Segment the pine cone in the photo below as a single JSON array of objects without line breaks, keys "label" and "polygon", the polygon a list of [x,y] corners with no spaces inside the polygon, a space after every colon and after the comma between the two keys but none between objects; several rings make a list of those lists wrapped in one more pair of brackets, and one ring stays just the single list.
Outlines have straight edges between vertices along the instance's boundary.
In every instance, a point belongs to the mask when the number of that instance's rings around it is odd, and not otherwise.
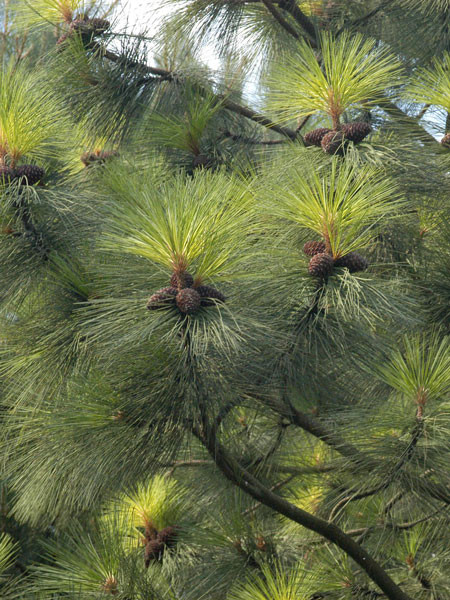
[{"label": "pine cone", "polygon": [[195,289],[201,297],[201,306],[211,306],[215,304],[214,300],[220,302],[225,302],[226,298],[220,291],[213,287],[209,286],[202,285],[195,288]]},{"label": "pine cone", "polygon": [[144,554],[145,567],[148,568],[149,564],[150,564],[151,560],[158,560],[162,557],[164,550],[164,544],[156,538],[152,540],[148,540],[145,545]]},{"label": "pine cone", "polygon": [[4,183],[7,184],[11,183],[11,181],[15,178],[16,174],[15,170],[11,167],[3,165],[1,165],[0,168],[0,184]]},{"label": "pine cone", "polygon": [[333,257],[326,253],[319,253],[312,257],[309,263],[308,270],[310,274],[314,276],[323,278],[331,274],[333,270],[334,262]]},{"label": "pine cone", "polygon": [[355,144],[357,144],[364,140],[371,132],[372,128],[370,124],[365,122],[355,122],[342,125],[342,131],[346,139],[351,141]]},{"label": "pine cone", "polygon": [[172,287],[166,287],[161,289],[156,292],[148,299],[147,306],[147,310],[153,310],[167,307],[174,303],[178,290]]},{"label": "pine cone", "polygon": [[195,290],[191,288],[186,288],[180,290],[177,294],[176,299],[176,303],[180,311],[185,314],[191,314],[196,312],[200,308],[201,304],[201,298],[199,293]]},{"label": "pine cone", "polygon": [[331,129],[327,128],[318,128],[305,134],[304,138],[305,146],[314,146],[321,147],[321,142],[324,136],[328,133],[332,131]]},{"label": "pine cone", "polygon": [[309,241],[304,244],[303,249],[304,253],[309,256],[313,256],[319,253],[324,253],[326,249],[325,244],[324,242],[320,241]]},{"label": "pine cone", "polygon": [[168,526],[158,532],[157,540],[168,547],[173,547],[176,543],[177,532],[177,528],[172,526]]},{"label": "pine cone", "polygon": [[192,166],[194,169],[198,168],[202,168],[206,169],[212,166],[213,162],[211,158],[204,154],[199,154],[194,157],[192,164]]},{"label": "pine cone", "polygon": [[332,131],[326,134],[325,134],[321,141],[321,146],[325,153],[333,155],[338,154],[343,154],[344,150],[345,139],[344,135],[342,131]]},{"label": "pine cone", "polygon": [[179,272],[174,272],[171,277],[170,282],[171,286],[175,287],[179,289],[189,288],[193,286],[194,279],[192,275],[186,271]]},{"label": "pine cone", "polygon": [[440,143],[445,147],[448,148],[450,148],[450,132],[448,133],[446,133],[443,138],[442,138]]},{"label": "pine cone", "polygon": [[119,154],[115,151],[102,151],[100,152],[84,152],[80,158],[84,165],[87,167],[94,163],[103,164],[107,160]]},{"label": "pine cone", "polygon": [[338,267],[343,267],[347,268],[352,273],[366,270],[368,267],[368,261],[364,257],[359,254],[355,252],[351,252],[346,255],[340,258],[335,261],[335,265]]},{"label": "pine cone", "polygon": [[102,34],[109,29],[110,25],[109,21],[105,19],[95,18],[91,19],[87,18],[78,18],[73,21],[70,25],[70,29],[84,35],[94,36]]},{"label": "pine cone", "polygon": [[96,34],[100,34],[103,33],[109,29],[111,25],[109,21],[105,19],[99,18],[93,18],[89,20],[89,21]]},{"label": "pine cone", "polygon": [[35,165],[28,164],[26,165],[22,165],[16,168],[15,172],[16,178],[20,180],[21,185],[26,185],[30,186],[34,185],[39,182],[44,178],[45,174],[44,169]]}]

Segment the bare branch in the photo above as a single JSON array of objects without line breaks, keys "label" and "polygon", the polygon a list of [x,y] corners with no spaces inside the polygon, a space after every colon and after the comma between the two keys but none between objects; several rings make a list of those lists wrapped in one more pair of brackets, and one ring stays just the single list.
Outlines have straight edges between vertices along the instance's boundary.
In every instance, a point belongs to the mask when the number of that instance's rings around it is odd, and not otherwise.
[{"label": "bare branch", "polygon": [[[239,104],[230,99],[228,95],[224,94],[215,94],[215,99],[225,108],[276,132],[290,139],[302,141],[301,136],[294,130],[275,124],[267,117],[245,106]],[[124,63],[129,67],[139,68],[144,72],[161,77],[165,81],[181,82],[184,79],[182,74],[155,67],[152,67],[131,59],[126,58],[106,49],[102,49],[101,52],[104,57],[116,63]],[[207,94],[206,90],[197,85],[199,93]],[[210,90],[207,95],[211,95]]]}]

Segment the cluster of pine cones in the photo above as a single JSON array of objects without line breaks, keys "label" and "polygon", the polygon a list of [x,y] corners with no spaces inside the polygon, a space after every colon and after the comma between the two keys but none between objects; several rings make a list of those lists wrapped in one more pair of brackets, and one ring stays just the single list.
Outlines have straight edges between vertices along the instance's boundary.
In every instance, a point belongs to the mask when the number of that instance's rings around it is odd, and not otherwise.
[{"label": "cluster of pine cones", "polygon": [[315,146],[320,147],[328,154],[343,154],[346,144],[350,141],[356,144],[360,143],[372,130],[370,124],[365,122],[355,122],[353,123],[343,124],[339,130],[332,130],[328,128],[318,128],[307,133],[304,137],[305,146]]},{"label": "cluster of pine cones", "polygon": [[169,526],[157,532],[156,530],[147,528],[144,533],[144,553],[145,567],[148,568],[152,560],[161,560],[163,556],[165,548],[170,548],[176,545],[177,527]]},{"label": "cluster of pine cones", "polygon": [[70,23],[69,31],[61,36],[57,41],[58,46],[62,44],[75,33],[80,34],[84,44],[88,43],[96,36],[102,35],[104,33],[109,29],[110,23],[108,20],[99,18],[89,18],[86,16],[82,16],[75,19]]},{"label": "cluster of pine cones", "polygon": [[38,166],[30,164],[26,164],[14,168],[6,165],[0,165],[0,183],[3,182],[9,184],[17,180],[22,185],[26,185],[31,186],[41,182],[45,175],[45,170]]},{"label": "cluster of pine cones", "polygon": [[308,270],[311,275],[324,279],[329,276],[335,267],[345,267],[352,273],[363,271],[368,268],[368,261],[362,256],[355,252],[351,252],[335,260],[326,250],[325,242],[319,241],[310,241],[304,244],[303,250],[305,254],[311,257],[309,264]]},{"label": "cluster of pine cones", "polygon": [[184,314],[192,314],[198,311],[201,306],[207,307],[213,305],[214,301],[225,302],[225,296],[215,288],[211,286],[200,285],[194,286],[194,279],[192,275],[185,271],[173,273],[170,282],[170,286],[162,288],[153,294],[149,299],[147,303],[147,310],[153,310],[163,308],[176,304],[180,312]]}]

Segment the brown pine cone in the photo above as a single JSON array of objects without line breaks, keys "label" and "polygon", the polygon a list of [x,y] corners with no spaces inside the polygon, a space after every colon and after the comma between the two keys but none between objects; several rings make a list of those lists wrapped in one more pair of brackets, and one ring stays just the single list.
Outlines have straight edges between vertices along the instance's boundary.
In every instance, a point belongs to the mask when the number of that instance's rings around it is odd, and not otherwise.
[{"label": "brown pine cone", "polygon": [[312,257],[309,263],[308,271],[311,275],[322,278],[326,277],[332,273],[334,264],[334,259],[327,253],[319,253]]},{"label": "brown pine cone", "polygon": [[192,275],[186,271],[179,272],[174,272],[171,277],[170,282],[171,286],[175,287],[179,289],[189,288],[193,286],[194,279]]},{"label": "brown pine cone", "polygon": [[204,154],[199,154],[194,157],[192,164],[193,169],[198,169],[202,168],[207,169],[212,166],[213,162],[211,158]]},{"label": "brown pine cone", "polygon": [[201,297],[199,293],[195,290],[191,288],[185,288],[180,290],[179,290],[176,296],[176,303],[180,311],[184,314],[192,314],[198,311],[201,305]]},{"label": "brown pine cone", "polygon": [[34,185],[38,183],[43,179],[45,175],[45,171],[40,167],[35,165],[29,164],[19,166],[15,170],[15,177],[19,180],[21,185],[26,185],[30,186]]},{"label": "brown pine cone", "polygon": [[201,306],[211,306],[215,304],[214,300],[220,302],[225,303],[226,297],[220,291],[213,287],[205,285],[202,285],[195,288],[195,289],[201,297]]},{"label": "brown pine cone", "polygon": [[78,18],[73,21],[70,25],[70,29],[79,33],[83,35],[88,35],[93,36],[100,35],[109,29],[110,25],[109,21],[105,19],[95,18],[91,19],[87,18]]},{"label": "brown pine cone", "polygon": [[15,171],[12,167],[4,165],[0,165],[0,184],[5,183],[3,184],[8,184],[12,182],[16,175]]},{"label": "brown pine cone", "polygon": [[371,132],[372,128],[369,123],[363,122],[355,122],[342,125],[342,131],[346,139],[351,141],[355,144],[357,144],[364,140]]},{"label": "brown pine cone", "polygon": [[103,164],[107,160],[118,155],[117,151],[101,151],[99,152],[85,152],[81,155],[80,159],[86,167],[87,167],[94,163]]},{"label": "brown pine cone", "polygon": [[326,250],[325,243],[322,241],[309,241],[304,244],[303,249],[304,253],[309,256],[313,256],[319,253],[324,253]]},{"label": "brown pine cone", "polygon": [[148,300],[146,306],[148,310],[153,310],[157,309],[166,308],[175,302],[175,298],[178,292],[177,288],[170,287],[166,287],[159,290],[152,295]]},{"label": "brown pine cone", "polygon": [[177,532],[177,528],[172,526],[168,526],[158,532],[157,538],[160,542],[168,547],[173,547],[176,543]]},{"label": "brown pine cone", "polygon": [[321,142],[323,138],[327,133],[331,132],[331,129],[327,128],[318,128],[305,134],[304,138],[305,146],[314,146],[321,147]]},{"label": "brown pine cone", "polygon": [[150,565],[151,560],[158,560],[162,558],[164,551],[164,543],[163,543],[157,539],[153,539],[147,541],[145,545],[144,554],[144,563],[146,568]]},{"label": "brown pine cone", "polygon": [[446,133],[443,138],[442,138],[440,143],[445,147],[448,148],[450,148],[450,132],[448,133]]},{"label": "brown pine cone", "polygon": [[359,254],[355,252],[351,252],[346,255],[340,258],[335,261],[335,266],[348,268],[351,274],[353,273],[366,270],[368,267],[368,262],[364,257]]},{"label": "brown pine cone", "polygon": [[332,131],[326,134],[325,134],[321,141],[321,146],[325,153],[333,155],[338,154],[343,154],[345,142],[345,137],[342,131]]}]

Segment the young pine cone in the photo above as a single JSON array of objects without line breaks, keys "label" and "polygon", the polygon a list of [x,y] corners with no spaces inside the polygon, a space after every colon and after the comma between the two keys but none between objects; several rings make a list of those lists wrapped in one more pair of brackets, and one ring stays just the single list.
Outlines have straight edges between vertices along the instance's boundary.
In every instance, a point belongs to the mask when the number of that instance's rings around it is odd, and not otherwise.
[{"label": "young pine cone", "polygon": [[180,311],[184,314],[192,314],[198,311],[201,305],[201,297],[199,293],[195,290],[191,288],[185,288],[180,290],[179,290],[176,296],[176,303]]},{"label": "young pine cone", "polygon": [[202,285],[195,288],[201,298],[201,306],[210,306],[214,305],[215,301],[225,303],[226,297],[221,292],[214,287],[205,285]]},{"label": "young pine cone", "polygon": [[308,271],[312,275],[317,277],[324,278],[331,274],[333,270],[334,262],[333,257],[326,253],[319,253],[312,257],[309,263]]},{"label": "young pine cone", "polygon": [[304,253],[309,256],[313,256],[319,253],[324,253],[326,249],[325,244],[324,242],[320,241],[309,241],[304,244],[303,249]]},{"label": "young pine cone", "polygon": [[346,139],[353,142],[355,144],[357,144],[364,140],[371,132],[372,128],[369,123],[363,122],[355,122],[342,125],[342,131]]},{"label": "young pine cone", "polygon": [[26,185],[31,186],[36,184],[40,182],[45,176],[45,172],[42,168],[35,165],[29,164],[19,166],[15,170],[15,177],[20,180],[20,185]]},{"label": "young pine cone", "polygon": [[161,559],[164,552],[164,543],[163,543],[157,539],[153,539],[147,541],[145,545],[144,554],[144,563],[146,568],[150,565],[151,560],[157,560]]},{"label": "young pine cone", "polygon": [[342,131],[331,131],[324,136],[321,141],[321,146],[325,153],[332,155],[344,153],[345,137]]},{"label": "young pine cone", "polygon": [[338,267],[343,267],[347,268],[352,273],[366,270],[368,267],[368,261],[364,257],[359,254],[355,252],[351,252],[346,255],[340,258],[335,261],[335,265]]},{"label": "young pine cone", "polygon": [[182,271],[178,272],[177,271],[172,274],[170,281],[170,285],[178,289],[190,288],[193,285],[194,279],[192,275],[186,271]]},{"label": "young pine cone", "polygon": [[166,308],[175,302],[175,298],[178,292],[177,288],[170,287],[166,287],[159,290],[152,295],[148,300],[146,306],[148,310],[154,310],[164,308]]},{"label": "young pine cone", "polygon": [[331,129],[327,128],[318,128],[305,134],[304,138],[305,146],[314,146],[321,147],[321,141],[325,135],[331,132]]},{"label": "young pine cone", "polygon": [[445,147],[448,148],[450,148],[450,132],[448,133],[446,133],[443,138],[442,138],[440,143]]},{"label": "young pine cone", "polygon": [[177,528],[172,526],[168,526],[158,532],[157,538],[160,542],[168,547],[173,547],[176,543],[177,532]]}]

